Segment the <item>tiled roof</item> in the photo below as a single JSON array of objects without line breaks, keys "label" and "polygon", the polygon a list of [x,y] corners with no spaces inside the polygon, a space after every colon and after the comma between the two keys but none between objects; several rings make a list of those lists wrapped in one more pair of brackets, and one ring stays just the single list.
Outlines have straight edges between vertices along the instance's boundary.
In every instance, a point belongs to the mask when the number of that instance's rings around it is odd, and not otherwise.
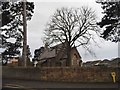
[{"label": "tiled roof", "polygon": [[[61,55],[59,54],[64,53],[65,49],[65,48],[64,44],[59,44],[53,47],[44,49],[44,50],[41,54],[39,58],[39,60],[48,59],[49,58],[58,57],[58,53],[60,57]],[[62,56],[63,58],[67,55],[64,54],[64,56]]]},{"label": "tiled roof", "polygon": [[[53,47],[49,48],[45,48],[43,52],[40,54],[39,59],[39,60],[43,60],[51,58],[57,58],[55,59],[59,60],[67,58],[66,48],[66,44],[64,43],[60,44],[59,44]],[[73,49],[77,51],[76,47],[74,47],[70,50],[74,50]],[[81,59],[81,56],[79,54],[78,52],[78,54]]]},{"label": "tiled roof", "polygon": [[42,53],[41,54],[39,59],[42,60],[42,59],[51,58],[56,56],[55,51],[55,49],[50,50],[48,49],[46,50]]}]

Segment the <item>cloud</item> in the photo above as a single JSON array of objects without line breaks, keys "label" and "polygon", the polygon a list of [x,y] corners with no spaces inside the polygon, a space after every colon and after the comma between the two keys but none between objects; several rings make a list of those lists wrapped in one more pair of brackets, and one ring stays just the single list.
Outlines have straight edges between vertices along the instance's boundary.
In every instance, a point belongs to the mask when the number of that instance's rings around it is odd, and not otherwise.
[{"label": "cloud", "polygon": [[[66,7],[75,7],[79,8],[84,5],[85,6],[89,6],[93,8],[96,12],[98,16],[98,20],[101,20],[101,17],[104,16],[100,13],[102,12],[101,5],[96,3],[95,0],[27,0],[30,1],[34,1],[35,3],[35,13],[33,15],[32,19],[27,24],[29,25],[27,26],[28,32],[27,30],[28,34],[28,43],[30,46],[32,53],[33,54],[35,49],[39,48],[39,47],[43,46],[43,44],[41,38],[44,36],[43,33],[45,29],[45,27],[47,23],[50,19],[51,17],[54,13],[57,8]],[[99,46],[101,46],[101,48],[99,48],[93,44],[91,48],[96,54],[97,57],[94,57],[87,53],[87,51],[81,47],[78,48],[78,49],[80,53],[83,58],[84,61],[91,60],[100,59],[116,57],[118,56],[118,44],[110,42],[109,42],[102,40],[102,42],[101,42],[97,39],[96,39],[98,42]]]}]

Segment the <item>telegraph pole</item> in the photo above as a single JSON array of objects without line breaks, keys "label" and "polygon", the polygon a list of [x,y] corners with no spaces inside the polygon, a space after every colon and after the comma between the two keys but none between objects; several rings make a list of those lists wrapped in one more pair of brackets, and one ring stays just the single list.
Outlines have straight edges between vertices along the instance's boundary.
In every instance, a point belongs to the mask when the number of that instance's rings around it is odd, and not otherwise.
[{"label": "telegraph pole", "polygon": [[24,63],[24,67],[27,67],[27,28],[26,15],[26,0],[23,0],[23,57]]}]

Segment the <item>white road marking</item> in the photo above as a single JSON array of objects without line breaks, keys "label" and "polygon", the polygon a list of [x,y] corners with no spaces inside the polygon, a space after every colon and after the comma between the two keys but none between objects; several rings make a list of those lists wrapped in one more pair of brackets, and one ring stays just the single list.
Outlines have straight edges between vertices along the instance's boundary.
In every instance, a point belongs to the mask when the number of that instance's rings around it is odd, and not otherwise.
[{"label": "white road marking", "polygon": [[32,88],[25,87],[21,85],[13,84],[6,84],[5,83],[4,88],[17,88],[15,89],[20,88],[24,88],[26,90],[36,90],[34,89],[30,89]]},{"label": "white road marking", "polygon": [[20,85],[14,84],[5,84],[4,87],[11,88],[23,88],[25,87]]}]

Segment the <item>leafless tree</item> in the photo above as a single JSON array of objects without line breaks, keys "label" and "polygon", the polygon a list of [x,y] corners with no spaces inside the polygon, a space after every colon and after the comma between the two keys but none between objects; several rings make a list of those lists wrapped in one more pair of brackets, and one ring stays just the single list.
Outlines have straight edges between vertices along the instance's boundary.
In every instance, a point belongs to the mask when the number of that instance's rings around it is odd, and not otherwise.
[{"label": "leafless tree", "polygon": [[[90,8],[86,7],[82,7],[80,8],[65,8],[57,9],[53,16],[52,16],[51,20],[47,25],[47,29],[46,27],[45,33],[44,42],[49,44],[49,45],[62,42],[62,43],[67,42],[67,47],[69,48],[67,48],[69,64],[68,63],[69,67],[71,64],[70,53],[69,53],[72,47],[74,46],[78,47],[76,46],[80,46],[82,45],[86,48],[87,48],[86,46],[90,40],[91,38],[92,40],[92,36],[94,32],[97,33],[98,31],[98,29],[96,23],[96,17],[95,12]],[[79,44],[75,45],[76,42],[79,42]]]}]

